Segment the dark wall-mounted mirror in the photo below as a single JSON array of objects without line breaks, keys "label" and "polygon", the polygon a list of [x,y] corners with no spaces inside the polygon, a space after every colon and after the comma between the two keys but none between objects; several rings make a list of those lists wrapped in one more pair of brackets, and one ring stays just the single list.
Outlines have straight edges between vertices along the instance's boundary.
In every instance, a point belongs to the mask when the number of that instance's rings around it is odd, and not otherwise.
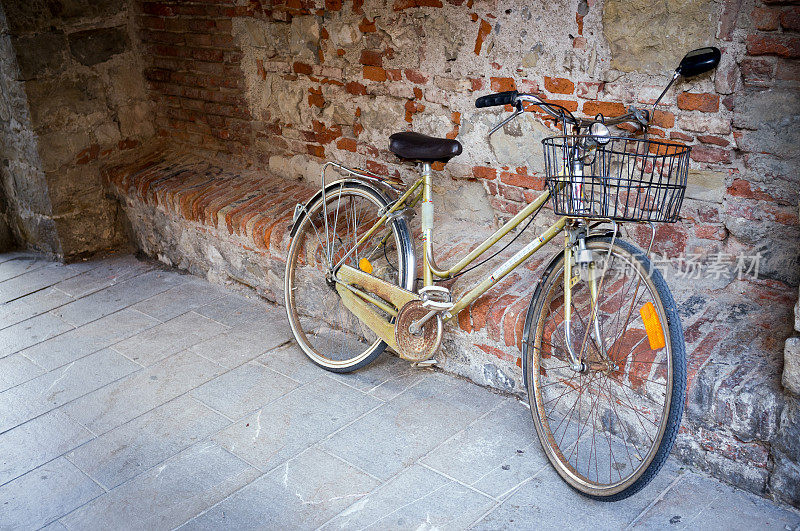
[{"label": "dark wall-mounted mirror", "polygon": [[721,53],[719,49],[715,47],[706,47],[689,51],[681,61],[679,66],[676,70],[677,73],[685,77],[692,77],[710,71],[717,67],[721,57]]}]

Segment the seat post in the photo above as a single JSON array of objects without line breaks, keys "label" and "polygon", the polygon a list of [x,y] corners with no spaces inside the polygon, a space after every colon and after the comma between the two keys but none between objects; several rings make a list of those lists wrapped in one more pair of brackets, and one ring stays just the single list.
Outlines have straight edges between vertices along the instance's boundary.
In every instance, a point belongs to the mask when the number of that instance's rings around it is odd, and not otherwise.
[{"label": "seat post", "polygon": [[434,208],[432,198],[432,185],[431,166],[430,162],[425,161],[420,163],[419,171],[423,181],[423,197],[421,209],[421,222],[423,245],[423,282],[424,286],[431,286],[433,282],[432,272],[429,264],[432,257],[428,256],[428,250],[432,248],[427,242],[431,242],[434,219]]}]

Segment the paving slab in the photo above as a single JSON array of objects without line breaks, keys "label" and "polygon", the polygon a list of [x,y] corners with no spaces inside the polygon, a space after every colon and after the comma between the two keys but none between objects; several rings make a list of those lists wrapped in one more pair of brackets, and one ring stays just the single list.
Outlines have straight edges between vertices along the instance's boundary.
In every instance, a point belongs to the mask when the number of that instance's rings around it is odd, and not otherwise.
[{"label": "paving slab", "polygon": [[0,433],[12,428],[106,385],[140,369],[139,366],[118,353],[106,349],[87,356],[67,365],[0,393],[0,411],[5,412],[0,418]]},{"label": "paving slab", "polygon": [[214,301],[199,307],[195,310],[200,314],[232,327],[245,324],[253,320],[263,316],[266,308],[263,302],[259,300],[255,300],[236,293],[229,293]]},{"label": "paving slab", "polygon": [[10,355],[74,328],[72,324],[55,315],[48,313],[44,313],[0,330],[0,358]]},{"label": "paving slab", "polygon": [[149,366],[177,352],[185,350],[204,340],[218,335],[226,331],[228,327],[194,312],[188,312],[133,336],[114,345],[114,349],[129,358],[144,366]]},{"label": "paving slab", "polygon": [[311,448],[245,487],[211,509],[182,526],[181,530],[200,529],[315,529],[358,499],[368,494],[380,484],[377,480],[336,458],[318,449]]},{"label": "paving slab", "polygon": [[[433,373],[389,402],[384,406],[345,428],[322,443],[322,447],[384,480],[401,471],[403,467],[424,455],[474,420],[496,407],[503,398],[465,381],[453,378],[440,373]],[[372,451],[364,452],[363,447],[370,447]]]},{"label": "paving slab", "polygon": [[158,325],[161,321],[134,310],[127,308],[108,315],[25,349],[21,353],[46,369],[51,370],[64,365],[84,356],[110,346],[135,334]]},{"label": "paving slab", "polygon": [[428,468],[418,465],[412,465],[405,469],[380,488],[356,501],[325,524],[322,528],[326,530],[341,529],[379,529],[383,530],[406,529],[431,530],[436,529],[465,529],[495,504],[494,500],[476,491],[442,476]]},{"label": "paving slab", "polygon": [[800,515],[795,512],[776,506],[761,498],[693,472],[686,472],[665,496],[636,521],[633,527],[644,529],[711,529],[744,530],[757,529],[794,530],[800,527]]},{"label": "paving slab", "polygon": [[[494,497],[498,497],[533,476],[549,463],[539,446],[529,409],[512,397],[500,402],[497,407],[475,421],[451,438],[446,440],[422,459],[423,463],[459,481],[472,486]],[[533,446],[530,441],[537,441]]]},{"label": "paving slab", "polygon": [[55,287],[77,299],[92,293],[122,282],[128,279],[155,269],[151,263],[142,261],[130,255],[120,255],[107,257],[96,260],[75,263],[70,265],[80,271],[80,275],[58,283]]},{"label": "paving slab", "polygon": [[264,366],[255,362],[251,362],[240,366],[204,384],[191,392],[192,396],[231,419],[239,419],[280,397],[299,386],[299,383]]},{"label": "paving slab", "polygon": [[167,290],[183,282],[181,275],[156,270],[144,273],[90,294],[73,302],[56,309],[52,313],[75,326],[79,326],[98,319],[106,315],[122,309]]},{"label": "paving slab", "polygon": [[215,301],[225,296],[227,292],[224,288],[190,277],[184,283],[133,305],[132,308],[163,321],[167,321],[187,312],[205,306],[213,307]]},{"label": "paving slab", "polygon": [[[428,372],[420,369],[390,353],[384,352],[374,361],[362,369],[351,373],[342,374],[330,373],[332,377],[361,390],[366,393],[382,400],[389,400],[395,397],[421,380]],[[305,362],[309,363],[308,358],[303,355]]]},{"label": "paving slab", "polygon": [[221,500],[244,485],[254,480],[260,473],[254,468],[212,443],[205,441],[193,446],[185,451],[97,498],[61,519],[62,523],[70,529],[130,529],[172,529]]},{"label": "paving slab", "polygon": [[9,260],[3,261],[0,265],[0,282],[4,282],[23,274],[28,273],[47,266],[54,262],[46,260],[39,256],[31,254],[19,254],[14,256]]},{"label": "paving slab", "polygon": [[183,395],[92,440],[67,454],[68,459],[105,488],[110,489],[119,485],[229,425],[230,421],[187,395]]},{"label": "paving slab", "polygon": [[[222,373],[222,368],[189,352],[183,352],[170,357],[150,367],[132,374],[128,377],[87,394],[65,406],[64,411],[98,435],[125,423],[178,396],[183,394]],[[130,363],[134,363],[119,354],[115,353]]]},{"label": "paving slab", "polygon": [[42,290],[69,278],[74,277],[80,274],[77,270],[68,265],[54,262],[43,267],[35,269],[0,283],[0,302],[5,303],[37,291]]},{"label": "paving slab", "polygon": [[0,304],[0,330],[36,316],[44,313],[73,301],[73,297],[55,287],[51,287],[43,290],[32,293],[20,298],[6,303]]},{"label": "paving slab", "polygon": [[60,411],[54,410],[0,434],[0,486],[84,443],[93,437],[91,433]]},{"label": "paving slab", "polygon": [[103,493],[103,489],[65,459],[58,458],[0,487],[0,529],[38,529],[81,506]]},{"label": "paving slab", "polygon": [[302,383],[306,383],[326,375],[330,376],[332,374],[312,363],[309,359],[301,350],[297,344],[293,341],[271,350],[258,357],[255,361],[267,367]]},{"label": "paving slab", "polygon": [[290,392],[217,434],[213,439],[225,448],[265,471],[280,465],[325,437],[383,403],[352,388],[324,376]]},{"label": "paving slab", "polygon": [[17,353],[0,359],[0,392],[1,392],[32,379],[46,372],[43,368],[39,366],[21,354]]}]

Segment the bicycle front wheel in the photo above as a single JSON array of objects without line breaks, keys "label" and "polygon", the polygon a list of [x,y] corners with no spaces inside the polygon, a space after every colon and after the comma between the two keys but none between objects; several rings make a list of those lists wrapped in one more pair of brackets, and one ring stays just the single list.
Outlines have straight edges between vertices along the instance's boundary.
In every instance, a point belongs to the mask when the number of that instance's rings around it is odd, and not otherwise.
[{"label": "bicycle front wheel", "polygon": [[300,220],[289,247],[286,266],[284,291],[286,308],[290,326],[298,345],[314,363],[332,372],[350,372],[366,365],[378,357],[387,345],[378,336],[346,308],[337,291],[332,270],[340,263],[363,269],[374,276],[409,290],[414,286],[414,258],[411,234],[404,219],[397,219],[375,231],[355,250],[356,243],[382,216],[388,202],[382,193],[367,184],[343,181],[329,186],[326,194],[311,205]]},{"label": "bicycle front wheel", "polygon": [[[533,301],[526,320],[524,344],[528,396],[537,433],[548,458],[559,474],[568,484],[586,496],[605,501],[617,501],[638,492],[654,477],[669,455],[679,428],[685,397],[686,365],[683,332],[674,301],[660,272],[652,269],[645,252],[626,242],[605,237],[587,238],[587,247],[592,250],[598,277],[605,270],[602,280],[598,279],[597,308],[593,313],[590,284],[587,280],[572,279],[570,335],[566,333],[563,253],[548,269]],[[583,365],[580,371],[571,368],[567,345],[567,337],[574,353],[578,353]],[[658,323],[648,312],[654,308]]]}]

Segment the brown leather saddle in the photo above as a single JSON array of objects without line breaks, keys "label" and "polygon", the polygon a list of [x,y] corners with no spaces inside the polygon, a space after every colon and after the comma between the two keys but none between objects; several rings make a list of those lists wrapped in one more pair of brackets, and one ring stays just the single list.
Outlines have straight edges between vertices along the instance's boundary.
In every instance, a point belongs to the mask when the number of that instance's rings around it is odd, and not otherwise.
[{"label": "brown leather saddle", "polygon": [[403,159],[417,160],[426,162],[439,161],[446,161],[462,153],[462,145],[458,141],[445,138],[434,137],[414,132],[401,132],[390,135],[389,139],[389,150]]}]

